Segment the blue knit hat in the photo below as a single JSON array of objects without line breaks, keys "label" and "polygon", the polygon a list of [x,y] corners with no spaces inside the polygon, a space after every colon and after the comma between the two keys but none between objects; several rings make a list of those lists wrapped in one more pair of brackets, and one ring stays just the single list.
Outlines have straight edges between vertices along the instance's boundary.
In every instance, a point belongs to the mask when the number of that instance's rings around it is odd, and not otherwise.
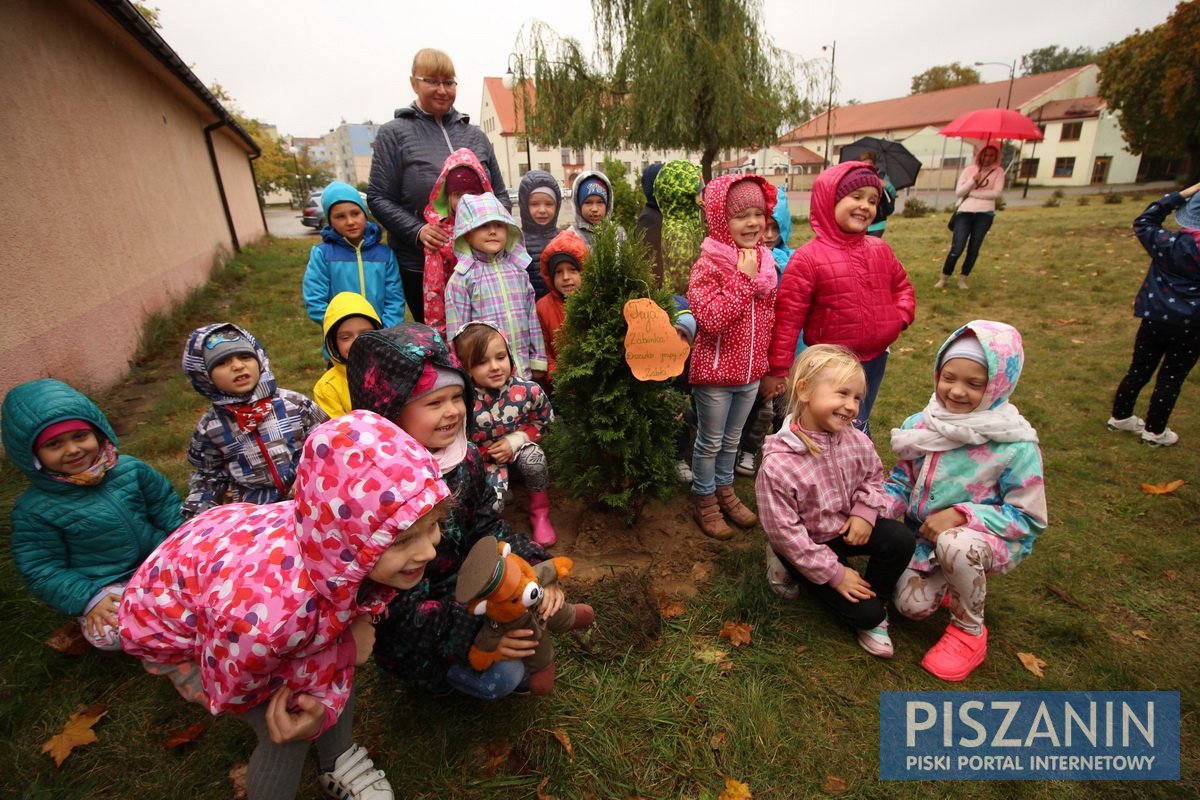
[{"label": "blue knit hat", "polygon": [[606,206],[609,204],[608,192],[604,184],[599,178],[593,177],[589,177],[582,182],[579,188],[579,203],[581,204],[589,198],[593,196],[598,196],[604,201]]},{"label": "blue knit hat", "polygon": [[332,205],[341,202],[352,202],[359,206],[366,215],[367,210],[358,191],[353,187],[343,182],[334,181],[323,190],[321,197],[322,207],[325,215],[328,219]]},{"label": "blue knit hat", "polygon": [[1192,196],[1186,206],[1176,210],[1175,215],[1177,224],[1184,228],[1193,229],[1200,229],[1200,192]]}]

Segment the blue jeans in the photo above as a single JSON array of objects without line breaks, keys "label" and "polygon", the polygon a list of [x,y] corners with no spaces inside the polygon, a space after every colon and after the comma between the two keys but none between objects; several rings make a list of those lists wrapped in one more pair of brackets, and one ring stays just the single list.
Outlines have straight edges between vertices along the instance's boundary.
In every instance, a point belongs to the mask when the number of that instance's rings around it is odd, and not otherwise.
[{"label": "blue jeans", "polygon": [[501,660],[482,672],[475,671],[467,664],[455,663],[450,666],[447,673],[447,680],[456,691],[471,697],[482,700],[495,700],[506,696],[513,692],[525,677],[524,662],[515,660]]},{"label": "blue jeans", "polygon": [[871,360],[861,364],[866,376],[866,391],[860,406],[854,425],[870,437],[869,417],[883,380],[889,353],[885,350],[882,354]]},{"label": "blue jeans", "polygon": [[942,273],[947,276],[952,275],[956,264],[965,247],[966,255],[961,274],[965,277],[971,273],[984,239],[994,220],[994,215],[986,212],[960,212],[955,216],[951,249],[943,266]]},{"label": "blue jeans", "polygon": [[692,466],[694,477],[691,493],[702,496],[714,494],[716,486],[732,485],[734,478],[734,466],[741,434],[757,395],[759,384],[758,380],[741,386],[693,385],[692,392],[697,414],[697,430],[693,453]]}]

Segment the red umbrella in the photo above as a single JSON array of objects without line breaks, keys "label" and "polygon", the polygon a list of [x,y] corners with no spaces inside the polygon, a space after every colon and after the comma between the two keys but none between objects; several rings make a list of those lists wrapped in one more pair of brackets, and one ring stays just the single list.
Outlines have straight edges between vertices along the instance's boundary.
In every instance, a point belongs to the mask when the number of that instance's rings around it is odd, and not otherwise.
[{"label": "red umbrella", "polygon": [[960,116],[939,131],[939,134],[950,137],[980,139],[1007,139],[1040,141],[1045,137],[1036,124],[1027,117],[1015,111],[998,108],[989,108],[966,113]]}]

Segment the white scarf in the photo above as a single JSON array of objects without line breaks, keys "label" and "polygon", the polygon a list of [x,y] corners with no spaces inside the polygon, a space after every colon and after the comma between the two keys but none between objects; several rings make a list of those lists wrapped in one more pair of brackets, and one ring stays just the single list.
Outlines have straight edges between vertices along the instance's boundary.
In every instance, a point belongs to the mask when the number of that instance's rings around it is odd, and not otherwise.
[{"label": "white scarf", "polygon": [[923,429],[892,429],[892,448],[900,459],[912,460],[934,452],[943,452],[967,445],[980,445],[990,441],[995,442],[1038,441],[1036,430],[1027,422],[1014,405],[1006,401],[996,408],[962,414],[950,413],[938,400],[935,392],[923,412]]},{"label": "white scarf", "polygon": [[467,450],[467,443],[465,425],[461,425],[453,442],[444,448],[429,451],[437,462],[441,471],[442,475],[446,475],[456,467],[464,460]]}]

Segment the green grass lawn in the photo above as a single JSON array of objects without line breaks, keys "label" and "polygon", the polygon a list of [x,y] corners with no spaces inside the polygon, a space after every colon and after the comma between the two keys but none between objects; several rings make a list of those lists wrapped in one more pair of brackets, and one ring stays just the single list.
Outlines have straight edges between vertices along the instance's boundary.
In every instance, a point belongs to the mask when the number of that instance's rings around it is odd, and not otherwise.
[{"label": "green grass lawn", "polygon": [[[1128,314],[1148,261],[1129,229],[1143,202],[1011,209],[999,214],[967,291],[932,289],[950,239],[943,216],[890,220],[887,236],[918,290],[917,322],[896,342],[873,421],[885,466],[894,463],[884,432],[924,406],[932,390],[932,355],[950,331],[973,317],[1004,320],[1023,331],[1028,361],[1013,401],[1040,431],[1051,522],[1030,559],[989,584],[990,657],[961,688],[976,690],[1180,690],[1182,697],[1182,766],[1180,783],[987,782],[887,783],[879,780],[879,692],[949,689],[919,667],[920,656],[941,634],[945,616],[921,624],[893,618],[896,658],[885,663],[863,652],[850,634],[806,598],[786,604],[767,590],[760,563],[761,530],[749,534],[754,546],[729,550],[709,584],[664,626],[657,646],[613,659],[597,659],[561,637],[557,689],[549,698],[514,698],[493,704],[415,696],[370,664],[361,670],[356,734],[403,798],[532,798],[545,778],[544,793],[565,798],[717,798],[727,777],[745,782],[758,799],[824,796],[843,780],[842,797],[1082,798],[1120,796],[1175,798],[1200,795],[1197,714],[1200,650],[1197,454],[1200,449],[1200,394],[1193,374],[1170,423],[1182,442],[1170,450],[1143,447],[1131,436],[1105,431],[1112,393],[1127,364],[1137,323]],[[65,619],[27,594],[4,546],[0,561],[0,759],[2,796],[29,798],[230,798],[228,771],[248,757],[253,741],[248,727],[181,702],[167,681],[150,677],[130,658],[90,652],[77,658],[60,655],[42,642]],[[177,367],[187,330],[223,318],[246,326],[267,344],[280,385],[307,392],[321,371],[318,330],[303,314],[299,286],[309,241],[281,239],[248,250],[177,314],[154,325],[141,362],[123,385],[98,401],[123,434],[122,450],[146,459],[183,488],[187,473],[183,450],[203,405]],[[106,702],[109,714],[94,728],[100,741],[76,750],[60,769],[39,749],[78,707]],[[0,537],[7,539],[8,511],[24,484],[10,466],[0,480]],[[724,621],[753,623],[753,642],[736,650],[716,636]],[[175,750],[162,749],[168,734],[198,722],[208,722],[199,741]],[[1192,481],[1170,496],[1147,496],[1138,486],[1180,478]],[[1032,652],[1047,663],[1043,679],[1022,668],[1016,653]],[[315,782],[304,780],[300,797],[317,797]]]}]

